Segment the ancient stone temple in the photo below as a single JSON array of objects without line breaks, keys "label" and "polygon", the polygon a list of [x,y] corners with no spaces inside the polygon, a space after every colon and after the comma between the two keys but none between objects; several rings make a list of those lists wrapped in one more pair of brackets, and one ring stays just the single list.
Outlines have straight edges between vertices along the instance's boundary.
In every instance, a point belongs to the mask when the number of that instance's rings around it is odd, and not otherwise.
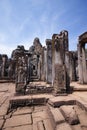
[{"label": "ancient stone temple", "polygon": [[79,83],[83,84],[87,83],[87,66],[86,57],[86,53],[85,46],[87,42],[87,32],[83,33],[83,34],[79,36],[79,38],[78,43],[79,41],[78,46],[78,71],[79,79]]},{"label": "ancient stone temple", "polygon": [[[87,33],[82,34],[79,38],[78,51],[71,51],[69,51],[68,32],[65,30],[64,30],[59,33],[61,34],[53,34],[52,39],[46,39],[46,45],[44,48],[40,42],[39,38],[37,37],[34,39],[33,44],[28,50],[25,49],[23,45],[16,46],[18,47],[12,51],[12,53],[11,58],[8,58],[7,55],[0,55],[0,79],[7,79],[15,81],[16,87],[16,92],[25,92],[27,87],[29,90],[29,84],[30,82],[43,81],[48,84],[53,88],[53,92],[56,94],[58,94],[65,93],[70,91],[70,82],[79,80],[79,83],[87,83],[87,75],[86,77],[87,71],[87,65],[86,56],[85,45],[87,41]],[[77,52],[78,52],[78,56],[77,53]]]}]

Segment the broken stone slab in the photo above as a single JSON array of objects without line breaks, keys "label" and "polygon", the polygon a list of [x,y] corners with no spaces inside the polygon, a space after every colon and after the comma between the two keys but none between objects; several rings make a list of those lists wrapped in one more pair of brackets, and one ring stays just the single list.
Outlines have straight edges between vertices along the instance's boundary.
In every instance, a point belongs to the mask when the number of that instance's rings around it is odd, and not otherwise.
[{"label": "broken stone slab", "polygon": [[74,106],[61,106],[60,109],[62,113],[65,118],[65,119],[70,125],[74,125],[79,123],[79,119],[76,112],[74,108]]},{"label": "broken stone slab", "polygon": [[61,123],[65,122],[65,119],[62,114],[58,108],[53,108],[50,110],[53,118],[56,125]]},{"label": "broken stone slab", "polygon": [[12,116],[22,115],[27,114],[31,114],[32,112],[32,108],[30,107],[21,107],[17,108],[18,109],[14,112],[13,112]]},{"label": "broken stone slab", "polygon": [[[23,126],[13,127],[7,128],[4,130],[33,130],[32,126],[30,125],[25,125]],[[36,130],[35,128],[34,130]]]},{"label": "broken stone slab", "polygon": [[56,130],[72,130],[69,124],[65,123],[64,123],[57,125]]},{"label": "broken stone slab", "polygon": [[4,123],[4,120],[2,119],[0,119],[0,130],[1,130]]},{"label": "broken stone slab", "polygon": [[32,114],[27,114],[27,115],[13,116],[11,118],[7,119],[4,125],[4,128],[15,127],[25,125],[29,125],[30,124],[31,125],[32,124],[31,115]]},{"label": "broken stone slab", "polygon": [[63,105],[74,105],[76,102],[77,101],[73,98],[69,96],[59,96],[57,97],[51,98],[48,100],[48,104],[52,105],[54,107],[59,107]]}]

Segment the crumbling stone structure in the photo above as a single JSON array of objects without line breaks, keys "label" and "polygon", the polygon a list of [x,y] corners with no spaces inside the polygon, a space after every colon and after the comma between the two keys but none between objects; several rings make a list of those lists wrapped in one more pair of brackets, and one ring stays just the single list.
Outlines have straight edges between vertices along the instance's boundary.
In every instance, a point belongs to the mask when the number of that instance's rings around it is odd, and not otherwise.
[{"label": "crumbling stone structure", "polygon": [[12,60],[10,67],[9,65],[9,69],[10,73],[9,71],[10,76],[13,76],[15,80],[16,84],[16,92],[20,92],[26,85],[28,81],[28,51],[24,49],[24,46],[18,46],[17,49],[13,50],[11,58]]},{"label": "crumbling stone structure", "polygon": [[68,70],[65,59],[66,59],[65,57],[66,53],[68,50],[68,33],[67,31],[64,31],[60,32],[60,34],[54,34],[52,37],[52,80],[54,81],[52,81],[54,88],[54,92],[57,93],[62,93],[66,92],[69,88],[70,81],[69,77]]},{"label": "crumbling stone structure", "polygon": [[87,70],[86,57],[85,49],[85,45],[87,42],[87,32],[83,33],[83,34],[79,36],[79,38],[78,43],[79,41],[78,46],[78,71],[79,79],[79,83],[83,84],[87,83]]},{"label": "crumbling stone structure", "polygon": [[87,77],[86,79],[87,69],[87,63],[85,53],[85,45],[87,41],[87,32],[79,36],[78,53],[73,51],[69,51],[68,46],[68,33],[65,29],[64,31],[61,31],[60,34],[53,34],[52,39],[46,39],[46,47],[43,47],[40,42],[39,38],[36,37],[34,40],[33,45],[28,49],[30,50],[25,50],[24,46],[18,46],[12,53],[11,58],[8,58],[7,55],[0,55],[0,78],[3,78],[8,77],[8,79],[10,79],[15,80],[16,84],[16,92],[20,92],[21,90],[25,91],[26,88],[28,83],[32,81],[44,81],[48,83],[53,87],[54,91],[55,94],[60,93],[65,93],[70,90],[70,81],[77,81],[79,77],[79,82],[82,83],[87,83]]},{"label": "crumbling stone structure", "polygon": [[43,77],[42,78],[43,74],[42,76],[43,70],[42,72],[43,66],[42,62],[43,63],[42,55],[43,57],[43,48],[40,42],[39,38],[35,38],[33,44],[34,45],[30,47],[29,52],[31,55],[29,61],[29,65],[30,75],[29,73],[30,77],[30,81],[31,79],[32,81],[36,79],[37,80],[41,80]]}]

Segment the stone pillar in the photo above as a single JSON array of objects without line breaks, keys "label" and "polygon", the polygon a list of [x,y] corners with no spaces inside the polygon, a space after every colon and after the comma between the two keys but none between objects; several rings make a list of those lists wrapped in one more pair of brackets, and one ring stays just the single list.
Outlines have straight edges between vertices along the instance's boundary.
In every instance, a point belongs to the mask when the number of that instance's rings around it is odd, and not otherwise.
[{"label": "stone pillar", "polygon": [[69,51],[66,51],[65,54],[65,64],[66,76],[66,81],[65,79],[66,83],[66,91],[69,91],[70,89],[70,55]]},{"label": "stone pillar", "polygon": [[87,84],[87,69],[86,58],[85,49],[85,45],[87,42],[87,32],[84,33],[79,36],[78,43],[79,41],[77,48],[78,46],[78,69],[79,79],[79,83],[83,84]]},{"label": "stone pillar", "polygon": [[87,83],[87,70],[86,61],[85,48],[85,43],[82,47],[82,61],[83,73],[83,79],[84,81],[82,82]]},{"label": "stone pillar", "polygon": [[53,82],[54,92],[55,94],[60,93],[66,93],[67,89],[68,91],[70,87],[70,82],[69,73],[68,68],[69,70],[69,58],[66,54],[66,53],[68,50],[68,36],[67,31],[64,31],[60,32],[60,34],[54,34],[52,37],[52,77],[53,81],[52,84]]},{"label": "stone pillar", "polygon": [[52,40],[48,39],[46,40],[47,50],[47,83],[52,83]]},{"label": "stone pillar", "polygon": [[79,83],[83,84],[83,76],[82,63],[82,58],[81,45],[79,43],[77,47],[78,47],[78,69],[79,79]]},{"label": "stone pillar", "polygon": [[47,81],[47,50],[44,46],[44,81]]},{"label": "stone pillar", "polygon": [[3,78],[7,75],[6,72],[6,67],[7,59],[8,59],[7,55],[2,55],[2,65],[1,70],[2,68],[1,75]]}]

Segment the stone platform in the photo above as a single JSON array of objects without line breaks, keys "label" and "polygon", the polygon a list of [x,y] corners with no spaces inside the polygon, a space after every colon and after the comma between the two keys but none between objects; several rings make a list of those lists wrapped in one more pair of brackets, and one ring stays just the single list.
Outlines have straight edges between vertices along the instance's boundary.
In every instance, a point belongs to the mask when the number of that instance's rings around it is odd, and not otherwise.
[{"label": "stone platform", "polygon": [[[52,93],[42,94],[36,94],[21,96],[16,96],[14,95],[15,91],[15,84],[11,83],[4,83],[6,84],[0,83],[0,126],[0,130],[22,130],[20,129],[27,130],[87,130],[87,92],[73,92],[73,93],[66,96],[58,96],[56,97],[51,94]],[[9,104],[10,103],[14,106],[9,106]],[[24,105],[24,106],[22,105],[23,103]],[[67,116],[68,114],[68,118]],[[78,119],[77,117],[78,115]]]},{"label": "stone platform", "polygon": [[69,85],[72,87],[73,91],[78,91],[82,92],[83,91],[87,91],[87,84],[82,85],[84,84],[79,84],[79,82],[73,82]]},{"label": "stone platform", "polygon": [[31,94],[44,93],[52,93],[53,89],[54,88],[50,85],[52,84],[47,84],[46,82],[42,82],[36,81],[38,82],[33,81],[35,82],[30,82],[28,86],[27,84],[26,94]]}]

